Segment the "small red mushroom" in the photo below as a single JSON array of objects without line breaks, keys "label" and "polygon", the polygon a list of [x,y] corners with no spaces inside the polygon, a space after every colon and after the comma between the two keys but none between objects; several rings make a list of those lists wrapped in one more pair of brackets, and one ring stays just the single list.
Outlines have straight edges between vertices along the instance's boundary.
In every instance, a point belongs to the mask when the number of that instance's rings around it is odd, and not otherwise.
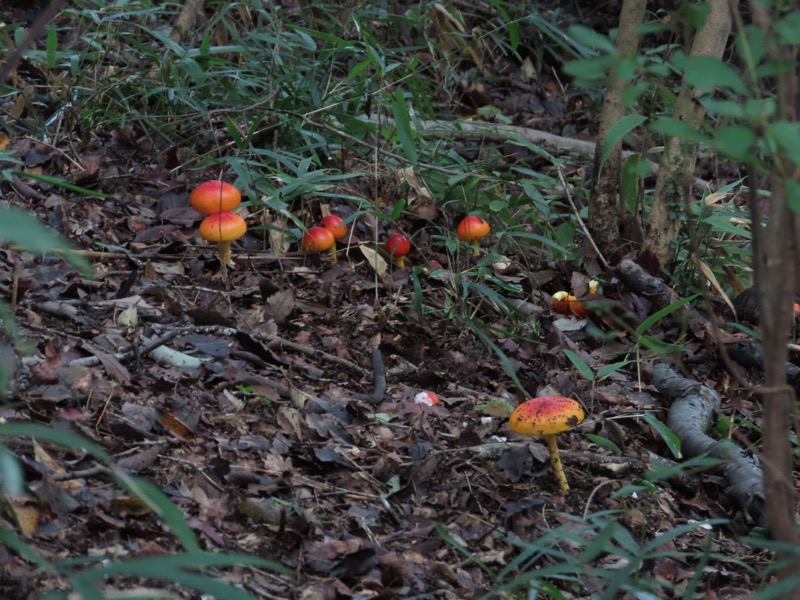
[{"label": "small red mushroom", "polygon": [[385,249],[394,260],[396,266],[401,269],[405,267],[404,258],[409,252],[411,248],[410,242],[406,236],[401,233],[395,233],[389,237],[385,243]]},{"label": "small red mushroom", "polygon": [[199,233],[202,238],[206,240],[218,243],[218,251],[221,262],[229,266],[233,266],[230,249],[230,242],[241,237],[245,233],[247,228],[246,223],[240,215],[232,212],[218,212],[208,215],[201,223],[199,229]]},{"label": "small red mushroom", "polygon": [[347,232],[347,226],[343,224],[343,220],[340,216],[334,215],[329,215],[320,220],[319,226],[329,230],[337,241],[343,238]]},{"label": "small red mushroom", "polygon": [[569,488],[560,460],[556,439],[556,434],[572,429],[582,422],[585,417],[585,412],[579,403],[569,398],[557,396],[542,396],[528,400],[516,407],[509,418],[509,426],[511,430],[518,434],[530,436],[542,436],[547,444],[551,463],[557,479],[563,492],[567,492]]},{"label": "small red mushroom", "polygon": [[196,210],[204,214],[209,214],[225,212],[229,212],[236,208],[241,202],[241,195],[237,188],[230,184],[219,180],[211,180],[201,184],[190,194],[190,204]]},{"label": "small red mushroom", "polygon": [[[334,215],[329,215],[320,220],[319,226],[326,229],[332,233],[335,241],[342,239],[347,234],[347,226],[343,224],[343,220],[340,216]],[[336,253],[336,247],[335,242],[329,249],[332,261],[336,262],[337,258]]]},{"label": "small red mushroom", "polygon": [[479,255],[479,240],[487,236],[490,232],[490,227],[488,222],[479,216],[473,215],[469,215],[460,222],[457,228],[457,234],[460,239],[469,243],[473,248],[473,256]]},{"label": "small red mushroom", "polygon": [[335,243],[335,239],[333,233],[329,230],[323,227],[310,227],[304,235],[302,241],[302,246],[305,251],[315,253],[320,253],[331,250]]},{"label": "small red mushroom", "polygon": [[428,406],[432,406],[439,403],[439,399],[437,395],[433,392],[429,391],[423,391],[415,395],[414,400],[415,404],[424,404]]}]

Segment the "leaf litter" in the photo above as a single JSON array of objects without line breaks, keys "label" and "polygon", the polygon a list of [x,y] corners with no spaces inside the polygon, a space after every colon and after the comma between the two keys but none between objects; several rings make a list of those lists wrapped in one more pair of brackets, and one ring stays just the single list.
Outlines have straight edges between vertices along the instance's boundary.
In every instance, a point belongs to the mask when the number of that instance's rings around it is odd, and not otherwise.
[{"label": "leaf litter", "polygon": [[[593,319],[561,318],[547,305],[546,296],[564,287],[583,297],[589,277],[577,273],[567,280],[561,264],[528,273],[517,256],[505,257],[524,278],[542,283],[516,301],[536,335],[526,340],[501,335],[512,322],[496,304],[483,303],[481,317],[495,326],[487,338],[503,350],[526,393],[516,389],[498,355],[458,320],[418,314],[412,278],[363,242],[392,232],[391,224],[354,220],[352,237],[335,266],[325,258],[263,254],[269,240],[251,232],[243,239],[228,283],[219,276],[214,249],[197,240],[198,214],[188,206],[188,192],[197,182],[131,156],[145,150],[121,131],[106,147],[79,157],[75,182],[106,194],[91,200],[25,177],[5,190],[8,203],[31,211],[86,252],[97,273],[93,280],[78,274],[60,259],[7,248],[0,250],[3,287],[14,287],[17,324],[31,351],[14,355],[14,402],[0,408],[0,420],[37,422],[80,434],[112,452],[120,468],[149,478],[181,508],[206,549],[254,553],[278,561],[296,573],[293,580],[243,568],[224,574],[257,597],[314,598],[477,597],[495,584],[490,573],[500,572],[518,558],[520,544],[536,542],[558,528],[579,537],[598,535],[584,528],[587,514],[610,510],[642,545],[677,526],[719,517],[732,518],[731,524],[715,529],[691,528],[662,547],[679,552],[699,552],[710,545],[716,554],[753,564],[765,562],[765,555],[735,540],[749,525],[728,496],[719,475],[701,473],[659,480],[645,494],[640,484],[654,467],[669,465],[667,443],[641,415],[650,410],[666,423],[667,407],[645,374],[630,367],[592,379],[621,350],[633,351],[623,334],[603,346],[588,330],[588,324],[608,330],[620,312],[636,327],[650,312],[652,297],[632,285],[610,288],[593,300],[606,307]],[[3,521],[45,556],[149,556],[181,550],[147,507],[110,484],[110,472],[85,453],[44,446],[35,440],[11,439],[5,443],[23,462],[31,496],[5,496]],[[513,435],[505,423],[511,407],[549,387],[583,402],[590,418],[559,441],[573,491],[565,498],[551,474],[544,444]],[[428,307],[444,308],[456,267],[423,229],[415,241],[418,260],[434,266],[417,283]],[[0,545],[0,595],[11,599],[59,587],[61,582]],[[21,136],[8,141],[32,173],[63,173],[67,166],[53,148]],[[705,567],[703,586],[711,594],[754,587],[749,573],[715,557]],[[675,597],[694,575],[693,566],[666,555],[639,565],[640,576],[670,583]],[[396,173],[413,188],[416,224],[447,218],[412,170]],[[710,374],[743,415],[756,412],[752,398],[717,374]],[[605,551],[594,560],[597,566],[624,568],[624,558]],[[704,322],[692,312],[688,329],[697,341],[704,337]],[[582,545],[561,539],[562,559],[579,555]],[[653,335],[672,340],[671,325],[658,323]],[[438,395],[438,404],[414,402],[426,390]],[[307,213],[331,199],[309,197]],[[505,90],[506,102],[522,101],[527,95]],[[353,209],[344,201],[331,207],[343,216]],[[386,389],[376,394],[379,371]],[[556,560],[545,556],[532,570]],[[127,186],[114,187],[123,172]]]}]

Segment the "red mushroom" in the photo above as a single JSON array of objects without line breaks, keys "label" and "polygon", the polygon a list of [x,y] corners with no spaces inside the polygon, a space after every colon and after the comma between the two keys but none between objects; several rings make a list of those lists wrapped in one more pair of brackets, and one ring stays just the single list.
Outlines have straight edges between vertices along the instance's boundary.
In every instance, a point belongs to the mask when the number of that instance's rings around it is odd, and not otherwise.
[{"label": "red mushroom", "polygon": [[557,479],[563,492],[567,492],[569,488],[560,460],[556,439],[556,434],[572,429],[583,421],[585,417],[585,412],[579,403],[571,399],[558,396],[542,396],[528,400],[516,408],[509,418],[509,426],[512,431],[519,434],[531,436],[542,436],[547,444],[551,463]]},{"label": "red mushroom", "polygon": [[230,242],[242,236],[246,231],[247,227],[243,218],[238,214],[231,212],[219,212],[208,215],[201,223],[199,229],[200,236],[206,240],[218,243],[218,250],[220,259],[225,265],[233,266],[230,249]]},{"label": "red mushroom", "polygon": [[190,204],[196,210],[204,214],[209,214],[232,211],[241,203],[241,194],[233,185],[219,180],[211,180],[201,184],[190,194]]},{"label": "red mushroom", "polygon": [[473,256],[479,255],[479,240],[488,235],[490,231],[489,223],[481,217],[474,215],[469,215],[460,222],[457,228],[457,234],[459,238],[469,243],[473,248]]},{"label": "red mushroom", "polygon": [[329,230],[323,227],[310,227],[304,235],[302,241],[302,246],[304,250],[308,252],[319,253],[328,251],[335,245],[335,239],[333,233]]},{"label": "red mushroom", "polygon": [[401,233],[395,233],[389,237],[385,243],[385,249],[394,260],[396,266],[401,269],[405,267],[404,258],[409,252],[411,248],[410,242],[406,236]]},{"label": "red mushroom", "polygon": [[[347,234],[347,226],[342,223],[343,219],[336,215],[328,215],[321,220],[319,226],[326,229],[332,233],[335,241],[342,239]],[[336,262],[337,258],[336,253],[336,247],[335,242],[329,249],[332,260]]]}]

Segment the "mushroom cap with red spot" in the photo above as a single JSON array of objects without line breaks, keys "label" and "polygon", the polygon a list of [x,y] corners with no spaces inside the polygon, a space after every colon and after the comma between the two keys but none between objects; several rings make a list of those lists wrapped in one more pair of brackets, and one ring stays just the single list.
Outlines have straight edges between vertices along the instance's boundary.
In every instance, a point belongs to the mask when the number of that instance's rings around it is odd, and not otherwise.
[{"label": "mushroom cap with red spot", "polygon": [[542,396],[528,400],[520,405],[514,410],[509,418],[509,425],[512,431],[524,435],[540,436],[545,435],[552,435],[566,431],[575,427],[585,419],[585,413],[580,403],[568,398],[557,396]]},{"label": "mushroom cap with red spot", "polygon": [[490,226],[488,222],[479,216],[473,215],[469,215],[460,222],[457,228],[457,234],[459,238],[465,241],[472,241],[480,239],[488,235],[490,231]]}]

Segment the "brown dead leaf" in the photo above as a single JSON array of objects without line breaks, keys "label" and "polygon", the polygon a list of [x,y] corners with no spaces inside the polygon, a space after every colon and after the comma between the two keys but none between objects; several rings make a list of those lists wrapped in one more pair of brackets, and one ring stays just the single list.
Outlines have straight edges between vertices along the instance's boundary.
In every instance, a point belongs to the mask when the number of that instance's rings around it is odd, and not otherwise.
[{"label": "brown dead leaf", "polygon": [[158,421],[160,425],[169,431],[178,438],[185,440],[193,439],[195,436],[194,432],[182,421],[169,411],[162,411]]},{"label": "brown dead leaf", "polygon": [[264,308],[264,319],[268,321],[271,319],[278,325],[283,325],[288,317],[294,309],[295,305],[295,296],[292,288],[286,288],[271,295],[267,298]]}]

